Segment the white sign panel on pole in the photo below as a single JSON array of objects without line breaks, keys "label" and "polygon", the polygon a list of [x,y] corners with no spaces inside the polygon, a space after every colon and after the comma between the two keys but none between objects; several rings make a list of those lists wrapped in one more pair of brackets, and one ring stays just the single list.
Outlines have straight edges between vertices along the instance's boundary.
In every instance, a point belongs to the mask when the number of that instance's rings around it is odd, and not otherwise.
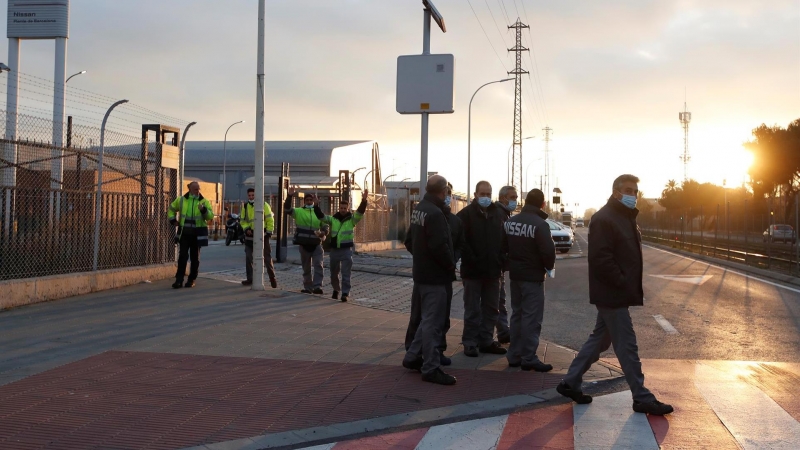
[{"label": "white sign panel on pole", "polygon": [[7,38],[40,39],[69,38],[69,0],[8,0],[7,33]]},{"label": "white sign panel on pole", "polygon": [[453,54],[429,54],[427,55],[416,55],[398,56],[397,64],[396,111],[401,114],[419,114],[423,113],[438,114],[454,113],[454,75],[455,63]]}]

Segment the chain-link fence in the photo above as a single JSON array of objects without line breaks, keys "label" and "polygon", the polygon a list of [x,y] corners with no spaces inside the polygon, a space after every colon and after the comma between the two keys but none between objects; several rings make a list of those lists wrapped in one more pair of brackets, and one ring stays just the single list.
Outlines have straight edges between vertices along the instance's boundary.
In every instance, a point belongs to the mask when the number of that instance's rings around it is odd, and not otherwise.
[{"label": "chain-link fence", "polygon": [[796,275],[800,274],[800,249],[797,244],[798,200],[779,199],[774,201],[768,200],[757,202],[745,200],[690,208],[684,208],[640,214],[638,220],[645,240],[713,257],[720,258],[779,272]]},{"label": "chain-link fence", "polygon": [[[100,152],[100,128],[66,123],[64,146],[53,146],[53,121],[16,113],[16,134],[11,140],[4,135],[0,165],[0,280],[15,279],[77,272],[164,263],[174,261],[173,229],[166,220],[168,205],[178,194],[178,170],[170,161],[177,161],[177,147],[161,144],[140,136],[136,137],[109,130],[105,134],[105,152]],[[0,123],[7,123],[7,111],[0,111]],[[97,218],[99,221],[99,240],[95,240]],[[100,251],[95,259],[95,243]],[[102,184],[102,196],[97,196]]]}]

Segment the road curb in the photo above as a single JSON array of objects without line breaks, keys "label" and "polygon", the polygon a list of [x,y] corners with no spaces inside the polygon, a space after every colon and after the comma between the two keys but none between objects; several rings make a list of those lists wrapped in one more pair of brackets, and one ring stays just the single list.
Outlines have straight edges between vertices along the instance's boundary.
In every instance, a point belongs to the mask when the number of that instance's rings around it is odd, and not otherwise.
[{"label": "road curb", "polygon": [[[517,395],[438,408],[356,421],[258,436],[192,447],[184,450],[228,450],[237,449],[248,450],[301,448],[391,432],[397,432],[417,428],[477,419],[513,413],[519,410],[539,404],[564,398],[552,388],[525,395]],[[624,377],[620,375],[596,380],[591,389]]]}]

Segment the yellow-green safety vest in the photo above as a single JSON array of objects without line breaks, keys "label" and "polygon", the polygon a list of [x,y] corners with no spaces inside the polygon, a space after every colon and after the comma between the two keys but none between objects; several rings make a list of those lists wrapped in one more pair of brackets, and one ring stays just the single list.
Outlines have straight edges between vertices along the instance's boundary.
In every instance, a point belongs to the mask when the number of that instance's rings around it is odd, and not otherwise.
[{"label": "yellow-green safety vest", "polygon": [[342,222],[334,216],[326,216],[324,221],[329,224],[331,229],[330,232],[331,240],[335,242],[334,248],[342,248],[344,243],[344,247],[352,247],[354,244],[354,229],[358,223],[362,220],[364,215],[355,210],[352,215]]},{"label": "yellow-green safety vest", "polygon": [[[246,230],[255,226],[255,216],[254,205],[249,202],[245,202],[242,209],[242,214],[240,217],[240,223],[243,229]],[[264,228],[266,233],[272,234],[274,229],[274,216],[269,204],[265,202],[264,205]]]},{"label": "yellow-green safety vest", "polygon": [[322,222],[317,217],[313,208],[292,208],[289,213],[295,220],[296,228],[293,243],[297,245],[317,245],[321,243],[320,238],[314,233],[321,228]]}]

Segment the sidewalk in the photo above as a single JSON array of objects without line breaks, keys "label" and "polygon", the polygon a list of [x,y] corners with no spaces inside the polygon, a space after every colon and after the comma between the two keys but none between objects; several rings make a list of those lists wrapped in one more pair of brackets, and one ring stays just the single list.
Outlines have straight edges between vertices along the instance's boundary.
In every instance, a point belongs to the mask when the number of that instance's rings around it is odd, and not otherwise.
[{"label": "sidewalk", "polygon": [[[354,290],[352,303],[279,290],[256,292],[224,280],[238,281],[234,274],[206,274],[194,289],[171,290],[167,280],[17,309],[0,314],[0,345],[4,350],[0,365],[0,449],[86,448],[178,448],[233,441],[219,448],[238,448],[250,437],[269,435],[269,443],[257,447],[311,444],[334,441],[378,430],[386,431],[510,413],[558,397],[553,390],[573,357],[573,351],[543,341],[539,354],[556,369],[546,374],[523,372],[508,367],[503,357],[484,355],[478,358],[464,358],[460,344],[461,322],[455,319],[448,337],[453,364],[447,371],[459,378],[456,386],[446,387],[423,382],[418,373],[402,369],[403,341],[408,318],[403,312],[412,288],[409,278],[358,272],[353,284],[371,296]],[[299,266],[280,264],[279,279],[282,289],[298,289]],[[608,363],[597,363],[587,375],[587,381],[619,377],[618,370]]]}]

